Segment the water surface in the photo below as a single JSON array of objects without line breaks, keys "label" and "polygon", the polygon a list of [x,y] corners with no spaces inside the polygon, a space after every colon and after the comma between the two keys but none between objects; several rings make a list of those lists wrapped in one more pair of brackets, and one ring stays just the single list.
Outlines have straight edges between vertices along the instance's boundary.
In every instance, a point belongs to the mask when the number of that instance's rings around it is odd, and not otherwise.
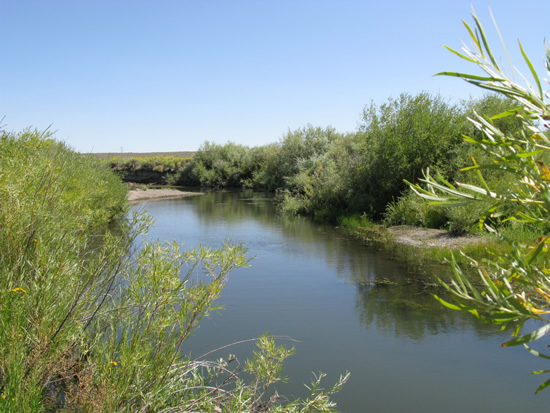
[{"label": "water surface", "polygon": [[[275,214],[273,202],[263,194],[226,192],[216,192],[196,197],[143,203],[133,207],[146,210],[157,220],[148,237],[154,239],[175,240],[189,247],[201,244],[219,248],[225,239],[244,243],[253,258],[250,267],[234,271],[219,301],[226,308],[204,320],[185,349],[195,355],[199,355],[223,345],[265,334],[290,336],[299,342],[280,342],[296,346],[297,354],[286,361],[286,372],[292,382],[276,386],[281,395],[304,397],[313,372],[327,372],[326,386],[335,381],[342,372],[349,370],[352,374],[343,391],[334,397],[341,412],[490,412],[539,411],[548,407],[550,391],[534,397],[534,391],[544,377],[528,375],[531,371],[546,368],[541,361],[520,348],[501,349],[500,344],[509,337],[509,333],[479,322],[471,315],[445,309],[431,297],[430,276],[415,271],[397,258],[328,227],[315,225],[304,219],[285,219]],[[244,359],[254,349],[251,344],[222,351],[216,358],[233,353]]]}]

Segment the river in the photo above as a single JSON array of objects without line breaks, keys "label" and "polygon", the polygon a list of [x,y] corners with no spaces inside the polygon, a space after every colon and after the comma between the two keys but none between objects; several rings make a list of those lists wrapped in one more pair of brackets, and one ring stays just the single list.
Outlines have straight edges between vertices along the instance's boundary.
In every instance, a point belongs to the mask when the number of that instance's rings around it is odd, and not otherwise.
[{"label": "river", "polygon": [[[269,333],[290,337],[296,341],[281,340],[280,344],[296,346],[296,354],[287,360],[285,371],[292,381],[276,386],[279,393],[290,397],[305,397],[313,372],[328,373],[324,383],[327,388],[346,370],[351,371],[351,378],[342,391],[333,397],[341,412],[493,412],[542,411],[549,407],[550,390],[535,396],[534,391],[545,377],[528,375],[531,371],[547,368],[542,361],[520,348],[501,348],[500,344],[508,339],[510,333],[480,322],[470,315],[444,308],[432,298],[431,277],[415,270],[398,258],[346,235],[330,227],[315,225],[305,219],[288,219],[276,215],[272,199],[262,194],[247,192],[212,192],[201,196],[143,203],[133,206],[137,210],[146,210],[157,221],[148,234],[149,239],[175,240],[189,247],[201,244],[217,248],[226,240],[244,243],[253,259],[249,268],[234,270],[218,303],[226,307],[202,321],[195,335],[186,344],[185,350],[196,356],[223,345]],[[243,359],[252,354],[253,344],[245,344],[221,352],[212,358],[224,357],[230,352]]]}]

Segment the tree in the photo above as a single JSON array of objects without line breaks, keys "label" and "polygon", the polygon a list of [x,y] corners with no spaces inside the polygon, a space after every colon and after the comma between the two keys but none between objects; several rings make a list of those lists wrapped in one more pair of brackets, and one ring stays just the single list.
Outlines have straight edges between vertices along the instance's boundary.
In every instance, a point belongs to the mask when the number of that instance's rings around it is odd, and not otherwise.
[{"label": "tree", "polygon": [[[462,170],[476,173],[479,184],[451,183],[438,174],[433,176],[427,171],[421,185],[408,183],[415,192],[435,204],[448,206],[469,205],[482,201],[489,201],[489,206],[479,222],[480,227],[501,237],[509,246],[509,253],[481,262],[470,259],[479,276],[478,282],[472,280],[453,262],[454,277],[450,283],[441,282],[452,295],[455,302],[451,303],[436,297],[440,302],[453,309],[468,311],[483,320],[504,326],[514,324],[514,338],[504,343],[504,347],[522,345],[533,355],[546,359],[550,358],[536,349],[550,331],[550,271],[548,248],[550,241],[550,140],[545,130],[550,126],[550,112],[549,93],[544,91],[538,75],[520,43],[519,48],[532,78],[532,84],[520,73],[524,83],[519,83],[513,78],[507,75],[495,58],[480,20],[473,14],[474,28],[463,22],[474,44],[471,48],[464,46],[461,52],[446,47],[451,52],[482,69],[485,75],[450,72],[437,74],[461,78],[471,84],[515,100],[517,108],[489,117],[475,112],[469,119],[481,134],[463,137],[466,141],[483,152],[487,160],[482,163],[472,157],[472,165]],[[534,227],[538,233],[529,243],[515,242],[505,237],[496,222],[514,222],[518,225]],[[494,188],[484,176],[493,171],[501,171],[511,178],[504,187]],[[512,117],[522,123],[519,132],[511,133],[496,126],[494,121]],[[550,73],[550,50],[546,45],[546,68]],[[546,380],[537,389],[537,393],[550,385],[550,380]],[[532,374],[549,373],[550,370],[540,370]],[[537,321],[526,326],[528,319]]]}]

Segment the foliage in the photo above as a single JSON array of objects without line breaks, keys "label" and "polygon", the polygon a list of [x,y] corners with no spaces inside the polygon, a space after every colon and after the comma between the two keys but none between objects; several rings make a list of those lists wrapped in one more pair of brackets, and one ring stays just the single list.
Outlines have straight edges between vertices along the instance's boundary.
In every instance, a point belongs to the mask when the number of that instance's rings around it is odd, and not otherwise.
[{"label": "foliage", "polygon": [[261,169],[255,176],[255,180],[258,186],[268,190],[281,189],[291,189],[300,184],[295,180],[299,180],[299,174],[310,169],[330,150],[332,145],[340,139],[341,135],[337,133],[332,127],[324,128],[309,126],[288,132],[282,139],[276,150],[272,151],[266,159]]},{"label": "foliage", "polygon": [[[424,92],[414,96],[403,94],[397,99],[389,98],[388,102],[379,106],[372,104],[363,110],[363,122],[360,129],[364,135],[360,147],[365,166],[358,172],[356,197],[350,202],[356,202],[374,217],[380,217],[388,203],[405,189],[403,179],[416,180],[427,166],[446,172],[451,151],[460,141],[464,123],[458,105],[451,105],[442,98]],[[367,198],[361,199],[364,193]]]},{"label": "foliage", "polygon": [[300,208],[297,212],[304,215],[309,215],[320,221],[337,223],[340,217],[349,213],[362,213],[361,210],[350,210],[349,202],[354,193],[355,178],[362,163],[361,157],[355,149],[355,141],[358,134],[345,134],[332,144],[327,153],[308,169],[304,170],[294,177],[292,191],[288,190],[285,195],[282,205],[283,210],[297,200],[300,204]]},{"label": "foliage", "polygon": [[248,171],[248,159],[249,149],[244,146],[235,144],[230,142],[224,145],[213,144],[207,141],[199,149],[193,159],[193,167],[190,169],[191,177],[202,186],[223,187],[240,187],[242,179],[247,179],[250,175],[250,171]]},{"label": "foliage", "polygon": [[102,161],[108,164],[111,168],[126,179],[130,175],[140,174],[144,175],[151,174],[156,177],[157,183],[174,184],[174,176],[182,171],[192,163],[192,158],[183,158],[171,156],[155,156],[151,157],[135,157],[127,158],[113,157]]},{"label": "foliage", "polygon": [[[441,171],[454,172],[464,165],[464,151],[458,149],[462,144],[460,134],[467,125],[463,116],[466,105],[451,105],[438,96],[422,93],[416,96],[403,94],[397,99],[391,99],[379,106],[373,103],[365,108],[361,127],[357,133],[341,135],[330,144],[324,154],[296,173],[293,178],[287,179],[280,210],[286,213],[310,215],[318,220],[338,223],[342,216],[367,213],[371,218],[379,219],[389,204],[406,188],[403,179],[420,176],[423,168],[431,167]],[[487,99],[486,106],[494,105],[496,101]],[[446,225],[448,220],[442,220],[441,225]],[[477,102],[467,102],[471,106]]]},{"label": "foliage", "polygon": [[396,225],[411,225],[439,229],[448,229],[450,233],[458,235],[479,232],[479,228],[476,224],[484,214],[489,205],[487,202],[479,202],[473,205],[458,206],[450,208],[439,205],[432,205],[428,200],[418,197],[414,192],[409,190],[404,192],[398,199],[389,203],[384,214],[384,224],[389,226]]},{"label": "foliage", "polygon": [[[312,402],[323,411],[330,411],[334,404],[316,382],[309,398],[284,404],[274,398],[264,400],[267,389],[280,378],[283,360],[292,353],[275,344],[273,338],[266,336],[258,341],[259,350],[245,367],[255,378],[249,385],[239,375],[244,369],[236,359],[209,361],[203,358],[192,360],[183,353],[183,344],[196,328],[199,321],[217,308],[215,302],[233,269],[247,265],[246,250],[240,245],[225,244],[218,251],[202,247],[182,252],[177,244],[145,243],[136,251],[137,238],[152,222],[144,215],[127,216],[126,190],[118,177],[94,159],[77,154],[52,139],[49,133],[25,131],[16,135],[2,132],[0,139],[0,275],[0,410],[8,412],[61,411],[267,411],[310,411],[307,403]],[[348,377],[344,375],[335,386],[336,391]]]},{"label": "foliage", "polygon": [[389,226],[402,225],[407,225],[420,226],[428,228],[443,228],[448,221],[447,209],[439,207],[435,207],[431,205],[425,200],[416,196],[411,190],[404,192],[399,198],[391,202],[387,205],[384,217],[384,224]]},{"label": "foliage", "polygon": [[[546,166],[550,147],[550,139],[542,128],[549,127],[550,112],[549,93],[544,91],[538,75],[519,42],[519,47],[534,83],[529,83],[523,75],[524,85],[509,76],[496,60],[480,21],[474,13],[474,29],[464,22],[473,43],[471,48],[464,46],[461,52],[448,48],[451,52],[482,69],[485,75],[449,72],[439,74],[458,77],[474,85],[500,94],[516,101],[516,108],[490,117],[474,112],[470,120],[477,130],[477,135],[464,137],[467,142],[485,155],[485,162],[472,158],[473,165],[463,169],[476,173],[479,184],[459,183],[453,184],[439,174],[433,175],[427,172],[423,181],[425,188],[418,184],[410,185],[416,192],[436,205],[454,207],[484,202],[489,204],[479,222],[480,227],[495,233],[508,243],[509,252],[482,262],[469,259],[479,273],[479,283],[474,282],[464,275],[458,265],[453,264],[454,278],[451,283],[442,283],[453,295],[455,303],[439,300],[450,308],[467,311],[488,322],[504,325],[515,323],[515,337],[502,346],[524,345],[531,353],[544,359],[550,358],[535,348],[550,330],[549,318],[550,288],[548,250],[550,225],[550,169]],[[520,243],[507,239],[500,222],[509,222],[536,229],[529,241]],[[511,123],[520,122],[521,129],[515,132],[496,126],[496,120],[511,119]],[[504,185],[498,186],[484,177],[495,173],[504,175],[508,178]],[[550,50],[546,48],[546,67],[550,72]],[[538,387],[537,393],[550,385],[550,379]],[[525,324],[529,320],[536,320],[534,324]],[[533,373],[549,373],[550,369]]]},{"label": "foliage", "polygon": [[[473,151],[461,138],[461,132],[477,137],[475,128],[465,121],[465,115],[479,109],[491,115],[515,108],[513,100],[492,95],[452,105],[442,98],[424,92],[414,96],[403,94],[380,105],[372,104],[364,108],[363,121],[358,132],[341,134],[330,127],[324,128],[309,125],[286,133],[278,143],[252,148],[229,142],[223,145],[205,142],[192,159],[151,158],[110,161],[113,169],[127,172],[154,171],[163,174],[164,182],[171,185],[244,188],[278,192],[279,211],[288,215],[308,215],[319,221],[338,224],[342,216],[367,213],[371,219],[377,220],[386,215],[386,222],[408,222],[433,227],[449,228],[456,232],[468,232],[477,218],[471,211],[448,210],[444,213],[427,205],[409,201],[413,198],[403,193],[406,188],[403,179],[414,180],[428,167],[441,173],[452,180],[459,170],[469,163],[472,155],[481,160],[485,159],[482,151]],[[518,121],[499,117],[496,124],[511,133],[518,129]],[[485,177],[493,182],[506,179],[501,170]],[[473,184],[478,179],[472,174]]]},{"label": "foliage", "polygon": [[126,158],[120,158],[114,157],[107,161],[114,170],[123,170],[134,171],[143,170],[161,172],[174,172],[180,170],[193,159],[191,158],[180,158],[172,156],[157,156],[145,158],[140,157]]}]

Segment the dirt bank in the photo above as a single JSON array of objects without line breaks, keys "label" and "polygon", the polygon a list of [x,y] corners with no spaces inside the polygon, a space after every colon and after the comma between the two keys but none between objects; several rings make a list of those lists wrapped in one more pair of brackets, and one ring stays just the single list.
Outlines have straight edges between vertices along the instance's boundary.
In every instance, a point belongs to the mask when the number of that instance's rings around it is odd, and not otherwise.
[{"label": "dirt bank", "polygon": [[129,191],[128,196],[128,201],[133,204],[145,201],[158,200],[170,199],[193,196],[202,195],[202,193],[198,192],[186,192],[178,190],[172,189],[152,189],[142,190],[134,189]]},{"label": "dirt bank", "polygon": [[466,245],[480,243],[483,241],[483,237],[478,235],[456,236],[450,235],[448,231],[443,230],[422,228],[411,226],[397,226],[388,228],[387,231],[392,240],[397,243],[418,247],[426,247],[431,248],[435,247],[442,248],[452,248],[450,249],[460,248]]}]

